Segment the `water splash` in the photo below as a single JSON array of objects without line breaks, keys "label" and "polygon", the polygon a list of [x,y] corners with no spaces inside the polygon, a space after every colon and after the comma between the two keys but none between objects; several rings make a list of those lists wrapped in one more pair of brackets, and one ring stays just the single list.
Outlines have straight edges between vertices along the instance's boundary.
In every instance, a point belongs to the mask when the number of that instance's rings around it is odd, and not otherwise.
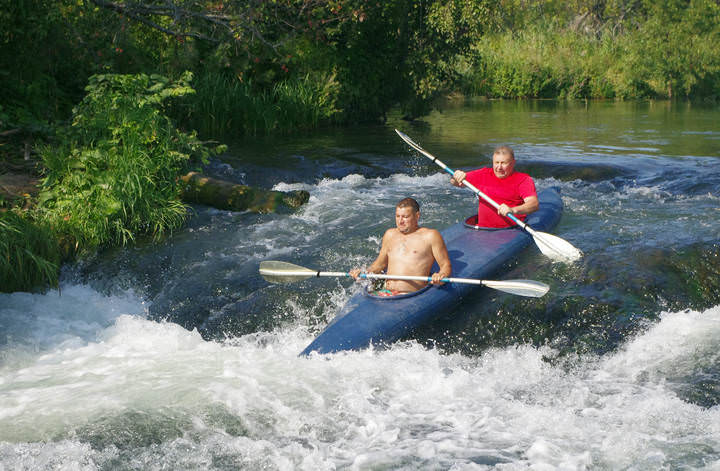
[{"label": "water splash", "polygon": [[[115,320],[95,332],[95,339],[73,346],[51,345],[22,365],[4,365],[0,383],[0,463],[9,468],[64,466],[151,468],[159,466],[232,469],[262,466],[274,469],[321,469],[387,467],[395,469],[430,469],[474,466],[603,468],[696,466],[718,459],[720,411],[693,404],[677,394],[673,380],[690,369],[700,375],[717,374],[714,356],[720,336],[720,306],[701,312],[663,313],[658,323],[631,339],[613,355],[567,358],[560,363],[546,361],[555,355],[549,347],[535,348],[525,345],[489,349],[477,356],[446,354],[407,341],[382,351],[369,350],[306,358],[296,354],[312,337],[302,325],[220,341],[204,341],[199,334],[170,323],[157,322],[90,303],[79,317]],[[98,301],[105,296],[83,287],[73,288]],[[38,312],[48,307],[41,295],[35,295]],[[131,305],[142,307],[142,300],[127,298]],[[692,365],[697,356],[708,360]]]}]

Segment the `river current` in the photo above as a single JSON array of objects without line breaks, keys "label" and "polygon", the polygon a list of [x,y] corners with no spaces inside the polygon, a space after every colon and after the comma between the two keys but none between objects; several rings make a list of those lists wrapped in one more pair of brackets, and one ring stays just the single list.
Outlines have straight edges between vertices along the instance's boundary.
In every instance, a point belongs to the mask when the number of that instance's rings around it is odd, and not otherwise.
[{"label": "river current", "polygon": [[[299,136],[263,138],[232,144],[228,155],[205,170],[219,177],[280,190],[308,190],[311,200],[299,210],[272,214],[230,213],[196,205],[187,226],[158,244],[142,241],[131,247],[108,251],[64,268],[59,291],[0,295],[0,469],[212,469],[325,470],[720,469],[720,110],[677,103],[584,103],[480,101],[450,104],[420,122],[408,123],[391,116],[387,124],[318,131]],[[543,299],[523,298],[483,288],[455,310],[388,347],[310,357],[297,357],[360,286],[346,279],[327,278],[272,285],[257,275],[262,260],[281,260],[320,270],[341,271],[372,262],[385,229],[394,225],[394,203],[408,195],[421,203],[421,224],[442,229],[472,213],[476,203],[470,191],[449,186],[447,174],[411,150],[393,132],[398,127],[452,168],[469,169],[488,164],[494,146],[507,143],[515,149],[519,170],[533,174],[538,188],[559,187],[566,210],[554,233],[583,250],[585,258],[572,265],[553,263],[532,246],[503,268],[495,279],[527,278],[546,282],[552,289]]]}]

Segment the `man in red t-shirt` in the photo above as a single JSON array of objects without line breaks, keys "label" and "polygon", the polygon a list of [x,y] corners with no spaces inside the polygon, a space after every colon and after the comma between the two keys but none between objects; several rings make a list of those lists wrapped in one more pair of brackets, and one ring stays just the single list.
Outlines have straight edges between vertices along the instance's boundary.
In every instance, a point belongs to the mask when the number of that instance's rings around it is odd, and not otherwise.
[{"label": "man in red t-shirt", "polygon": [[540,208],[534,183],[531,177],[524,173],[514,171],[515,161],[513,150],[507,146],[500,146],[494,150],[492,168],[486,167],[466,173],[460,170],[455,171],[450,181],[455,186],[462,186],[465,179],[501,206],[498,210],[481,198],[479,198],[478,212],[478,225],[483,227],[502,228],[516,225],[513,221],[505,217],[508,214],[514,214],[519,220],[524,220],[526,216]]}]

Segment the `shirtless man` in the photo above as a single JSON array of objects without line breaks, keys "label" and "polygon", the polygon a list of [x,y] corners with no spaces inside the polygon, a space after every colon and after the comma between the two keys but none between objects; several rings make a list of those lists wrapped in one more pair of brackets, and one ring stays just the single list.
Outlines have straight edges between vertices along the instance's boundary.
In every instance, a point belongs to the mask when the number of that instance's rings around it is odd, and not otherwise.
[{"label": "shirtless man", "polygon": [[[418,202],[411,198],[405,198],[397,204],[395,213],[396,227],[387,230],[383,237],[380,251],[378,257],[365,272],[370,273],[379,273],[384,270],[391,275],[429,276],[434,262],[438,263],[439,271],[432,274],[432,284],[443,284],[440,280],[451,275],[451,264],[444,241],[437,230],[419,227],[420,212]],[[386,280],[385,287],[391,294],[401,294],[416,291],[424,287],[427,282],[420,281]],[[362,270],[357,268],[350,271],[351,276],[357,279]]]}]

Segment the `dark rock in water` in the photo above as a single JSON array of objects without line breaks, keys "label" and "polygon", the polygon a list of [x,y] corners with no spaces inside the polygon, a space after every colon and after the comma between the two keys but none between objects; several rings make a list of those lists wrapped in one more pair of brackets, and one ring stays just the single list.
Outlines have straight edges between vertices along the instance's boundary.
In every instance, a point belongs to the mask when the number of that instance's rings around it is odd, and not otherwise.
[{"label": "dark rock in water", "polygon": [[586,255],[580,264],[549,264],[541,267],[519,263],[502,277],[538,279],[551,285],[551,291],[543,298],[531,299],[481,290],[469,297],[461,307],[432,325],[413,334],[416,339],[447,351],[459,351],[472,356],[492,347],[503,348],[516,344],[551,345],[560,358],[577,354],[603,354],[613,350],[654,323],[663,312],[674,312],[690,309],[701,311],[720,304],[720,241],[670,248],[655,248],[609,257],[605,254]]},{"label": "dark rock in water", "polygon": [[696,243],[686,247],[669,249],[657,249],[647,254],[641,260],[644,269],[655,274],[659,281],[655,286],[648,286],[655,298],[667,300],[668,308],[672,310],[678,310],[686,308],[701,310],[720,304],[720,241],[708,244]]},{"label": "dark rock in water", "polygon": [[220,209],[239,211],[248,211],[262,213],[274,212],[281,208],[296,208],[309,201],[309,193],[303,190],[287,192],[268,190],[238,184],[202,175],[196,172],[191,172],[181,178],[185,185],[182,192],[182,199],[187,202],[203,204]]},{"label": "dark rock in water", "polygon": [[224,279],[223,282],[193,277],[189,274],[186,280],[177,280],[167,285],[152,301],[149,311],[149,319],[172,322],[190,330],[196,329],[205,340],[221,340],[261,332],[271,332],[284,324],[297,321],[295,312],[287,310],[284,300],[290,296],[296,297],[295,302],[302,307],[301,312],[305,315],[313,310],[323,288],[299,297],[292,288],[279,285],[268,285],[258,277],[249,286],[240,282],[248,276],[232,280]]},{"label": "dark rock in water", "polygon": [[210,177],[228,181],[238,184],[247,184],[247,173],[236,169],[228,163],[217,159],[211,159],[205,166],[203,164],[202,173]]},{"label": "dark rock in water", "polygon": [[609,165],[587,164],[532,163],[518,162],[517,170],[530,174],[533,178],[554,178],[561,181],[583,180],[589,182],[598,182],[630,175],[631,171],[618,167]]}]

